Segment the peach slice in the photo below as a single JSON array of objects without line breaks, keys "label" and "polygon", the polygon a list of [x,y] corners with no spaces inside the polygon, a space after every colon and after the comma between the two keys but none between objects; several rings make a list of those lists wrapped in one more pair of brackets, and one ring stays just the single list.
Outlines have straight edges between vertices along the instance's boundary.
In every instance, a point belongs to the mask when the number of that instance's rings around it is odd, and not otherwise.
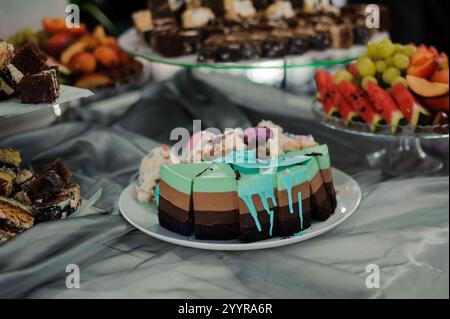
[{"label": "peach slice", "polygon": [[432,82],[437,82],[442,83],[449,84],[449,71],[448,69],[446,70],[439,70],[435,72],[431,79]]},{"label": "peach slice", "polygon": [[449,85],[442,83],[435,83],[419,77],[408,75],[407,78],[408,85],[411,90],[418,95],[424,97],[436,97],[444,95],[449,92]]},{"label": "peach slice", "polygon": [[437,69],[439,65],[437,61],[434,59],[426,61],[424,63],[420,64],[414,64],[409,67],[406,74],[422,78],[427,78],[431,76]]},{"label": "peach slice", "polygon": [[91,89],[102,87],[104,87],[112,84],[112,80],[105,74],[101,73],[92,73],[84,75],[77,80],[74,85],[75,87]]}]

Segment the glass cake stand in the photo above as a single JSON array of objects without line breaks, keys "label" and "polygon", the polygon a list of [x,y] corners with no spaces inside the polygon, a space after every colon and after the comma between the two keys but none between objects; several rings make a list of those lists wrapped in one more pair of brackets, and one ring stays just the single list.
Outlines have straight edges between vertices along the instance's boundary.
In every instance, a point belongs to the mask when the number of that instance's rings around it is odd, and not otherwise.
[{"label": "glass cake stand", "polygon": [[449,125],[423,126],[418,126],[415,130],[410,126],[405,126],[399,127],[398,131],[394,134],[390,125],[380,125],[376,127],[376,132],[372,132],[368,124],[360,122],[351,122],[347,123],[341,118],[326,115],[320,102],[314,101],[312,105],[312,110],[317,120],[323,125],[331,129],[349,134],[370,138],[384,140],[384,148],[374,153],[368,155],[367,159],[371,167],[379,169],[388,176],[398,176],[412,174],[429,174],[439,172],[444,166],[443,161],[428,154],[424,151],[421,145],[421,140],[449,139]]},{"label": "glass cake stand", "polygon": [[213,63],[209,64],[199,63],[196,55],[189,55],[173,58],[164,57],[153,51],[151,47],[146,43],[133,27],[120,36],[118,40],[122,49],[131,55],[145,59],[151,62],[156,66],[171,68],[187,68],[203,75],[213,73],[245,78],[255,83],[272,85],[282,88],[290,88],[294,89],[310,83],[313,78],[317,68],[326,68],[338,65],[346,64],[352,61],[358,56],[364,53],[366,49],[365,46],[355,46],[349,49],[330,49],[323,51],[310,51],[302,55],[296,56],[288,56],[280,58],[243,61],[228,63]]}]

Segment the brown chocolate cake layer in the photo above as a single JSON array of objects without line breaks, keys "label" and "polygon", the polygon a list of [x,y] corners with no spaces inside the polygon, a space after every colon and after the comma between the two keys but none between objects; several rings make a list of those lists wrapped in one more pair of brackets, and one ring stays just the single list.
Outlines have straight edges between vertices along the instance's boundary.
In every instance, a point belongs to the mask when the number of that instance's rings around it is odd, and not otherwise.
[{"label": "brown chocolate cake layer", "polygon": [[[257,212],[257,217],[260,223],[261,227],[261,231],[258,230],[254,220],[251,214],[249,213],[240,214],[239,221],[240,225],[239,236],[239,240],[245,243],[254,242],[264,240],[273,237],[277,232],[278,225],[277,224],[277,220],[275,217],[274,219],[272,231],[272,236],[270,234],[270,230],[271,226],[269,214],[264,210]],[[277,208],[275,208],[274,214],[277,215]]]},{"label": "brown chocolate cake layer", "polygon": [[[165,228],[171,231],[185,236],[189,236],[193,234],[194,230],[194,225],[192,221],[191,220],[187,221],[189,222],[183,223],[174,218],[170,215],[166,213],[166,211],[160,208],[158,212],[158,216],[160,225]],[[160,206],[161,204],[161,198],[160,200]]]},{"label": "brown chocolate cake layer", "polygon": [[278,223],[277,234],[280,236],[289,236],[297,233],[307,229],[311,227],[312,220],[311,199],[307,198],[301,202],[302,208],[302,222],[299,214],[299,202],[293,204],[294,213],[292,214],[290,210],[289,206],[278,207]]},{"label": "brown chocolate cake layer", "polygon": [[195,231],[196,238],[201,239],[222,240],[237,239],[239,232],[239,218],[238,199],[237,192],[213,192],[209,193],[199,192],[193,192]]},{"label": "brown chocolate cake layer", "polygon": [[164,180],[160,180],[159,186],[160,188],[160,192],[159,196],[169,202],[176,207],[181,210],[187,212],[191,211],[193,206],[191,196],[186,194],[179,191],[167,184]]},{"label": "brown chocolate cake layer", "polygon": [[321,172],[322,176],[325,186],[327,192],[332,206],[332,213],[333,215],[337,207],[337,202],[336,193],[334,185],[332,173],[332,169],[330,168],[328,169],[322,169]]},{"label": "brown chocolate cake layer", "polygon": [[312,216],[313,220],[321,221],[325,221],[332,215],[333,211],[332,205],[320,172],[313,178],[310,184],[311,186],[311,202]]},{"label": "brown chocolate cake layer", "polygon": [[[278,209],[277,220],[278,218],[278,236],[288,236],[297,233],[310,227],[312,219],[310,188],[309,183],[302,183],[301,185],[297,185],[291,189],[293,196],[292,200],[293,204],[293,214],[290,210],[287,189],[277,193]],[[298,194],[300,191],[302,194],[302,218],[299,214],[299,205],[297,196],[293,194]]]},{"label": "brown chocolate cake layer", "polygon": [[176,206],[170,201],[165,199],[164,197],[160,196],[159,199],[159,212],[162,212],[168,216],[169,216],[174,220],[181,223],[193,223],[193,212],[188,210],[184,210]]}]

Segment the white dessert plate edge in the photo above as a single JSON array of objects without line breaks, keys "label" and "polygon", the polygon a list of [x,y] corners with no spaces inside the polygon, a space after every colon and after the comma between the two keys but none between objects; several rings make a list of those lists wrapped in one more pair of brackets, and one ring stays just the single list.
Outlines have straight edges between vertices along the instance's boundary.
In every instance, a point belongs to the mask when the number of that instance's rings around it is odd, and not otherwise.
[{"label": "white dessert plate edge", "polygon": [[337,194],[338,207],[334,215],[324,222],[313,222],[313,226],[300,234],[284,238],[277,237],[266,240],[253,243],[242,243],[237,240],[225,241],[219,241],[199,240],[192,236],[188,237],[177,234],[163,228],[159,224],[155,205],[147,205],[138,203],[134,197],[134,191],[135,183],[130,184],[122,193],[119,199],[119,208],[122,215],[126,221],[147,235],[166,242],[187,247],[207,250],[230,251],[240,251],[265,249],[286,246],[308,240],[321,235],[335,228],[344,222],[357,211],[362,199],[362,192],[360,187],[354,179],[340,170],[333,168],[334,181]]}]

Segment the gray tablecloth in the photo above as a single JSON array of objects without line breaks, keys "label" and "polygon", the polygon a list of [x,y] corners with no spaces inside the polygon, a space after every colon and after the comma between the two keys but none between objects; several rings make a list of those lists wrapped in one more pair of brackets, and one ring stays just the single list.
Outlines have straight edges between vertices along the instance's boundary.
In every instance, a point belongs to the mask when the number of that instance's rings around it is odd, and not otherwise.
[{"label": "gray tablecloth", "polygon": [[[258,101],[249,102],[244,108],[235,106],[222,94],[201,85],[194,86],[198,96],[183,86],[186,82],[178,78],[166,83],[155,84],[146,89],[143,99],[118,118],[109,120],[109,126],[76,122],[62,124],[38,131],[17,135],[0,141],[0,145],[21,148],[26,165],[34,167],[58,157],[63,158],[75,173],[75,179],[81,184],[84,197],[88,197],[101,187],[104,194],[96,206],[105,211],[52,223],[40,224],[0,247],[0,297],[61,298],[346,298],[449,298],[449,186],[448,169],[435,176],[405,176],[389,180],[378,171],[370,169],[366,160],[367,153],[380,148],[382,143],[335,133],[323,128],[307,115],[306,106],[295,112],[298,118],[282,116],[283,112],[272,112],[256,107]],[[117,202],[119,194],[135,175],[142,156],[159,142],[167,142],[170,129],[179,125],[190,127],[192,118],[204,118],[208,125],[245,126],[264,117],[274,119],[291,131],[312,133],[330,146],[333,165],[353,175],[363,188],[364,198],[359,211],[342,225],[320,237],[299,244],[271,250],[229,253],[197,250],[175,246],[149,237],[127,224],[118,213]],[[81,288],[73,289],[66,288],[66,267],[69,263],[79,265],[81,273]],[[366,266],[376,264],[380,270],[380,289],[369,289],[366,285]],[[430,149],[443,158],[448,167],[448,141],[433,142]],[[207,106],[220,100],[218,112],[213,112]],[[220,120],[220,114],[227,114],[225,122]],[[254,98],[267,99],[259,93]],[[152,136],[156,141],[143,136]]]}]

